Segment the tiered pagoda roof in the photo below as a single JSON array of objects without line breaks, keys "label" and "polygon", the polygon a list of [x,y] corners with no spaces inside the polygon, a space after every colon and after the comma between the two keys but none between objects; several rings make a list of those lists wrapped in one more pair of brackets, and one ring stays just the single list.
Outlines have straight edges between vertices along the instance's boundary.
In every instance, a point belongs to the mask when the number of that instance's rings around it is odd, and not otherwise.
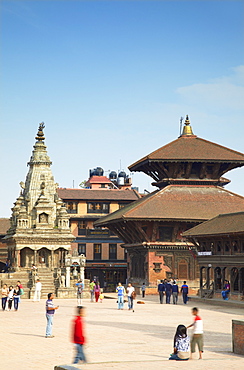
[{"label": "tiered pagoda roof", "polygon": [[163,220],[168,221],[173,220],[195,222],[200,222],[216,216],[227,211],[232,212],[240,211],[244,210],[244,197],[231,192],[221,187],[208,186],[170,185],[162,189],[149,194],[146,196],[103,218],[98,221],[99,226],[105,226],[110,223],[117,222],[123,220]]},{"label": "tiered pagoda roof", "polygon": [[222,146],[197,137],[193,133],[187,116],[182,135],[176,140],[164,146],[141,159],[128,168],[132,171],[141,171],[147,174],[157,181],[153,184],[162,189],[156,191],[105,217],[96,222],[96,226],[108,226],[113,223],[129,220],[154,220],[198,222],[202,222],[216,216],[221,213],[244,211],[244,197],[241,196],[224,189],[223,186],[230,181],[222,178],[222,174],[233,168],[239,167],[244,165],[244,154],[235,151]]},{"label": "tiered pagoda roof", "polygon": [[179,138],[149,154],[133,164],[129,166],[129,170],[143,172],[152,177],[156,182],[152,184],[161,187],[174,183],[198,183],[200,179],[203,184],[210,183],[216,185],[223,185],[230,182],[226,179],[220,177],[230,170],[244,165],[244,154],[238,152],[215,143],[199,138],[192,133],[190,122],[187,115],[184,129],[182,134]]},{"label": "tiered pagoda roof", "polygon": [[221,214],[190,229],[183,233],[183,236],[187,237],[206,236],[212,236],[237,234],[239,233],[243,235],[244,231],[244,212],[237,212],[235,213]]}]

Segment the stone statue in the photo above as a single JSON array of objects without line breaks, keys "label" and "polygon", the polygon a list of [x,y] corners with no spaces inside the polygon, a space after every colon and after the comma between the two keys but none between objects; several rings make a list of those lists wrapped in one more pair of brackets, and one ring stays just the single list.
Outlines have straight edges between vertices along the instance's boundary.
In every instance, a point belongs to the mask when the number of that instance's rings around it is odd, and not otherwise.
[{"label": "stone statue", "polygon": [[57,278],[59,282],[59,286],[61,286],[61,268],[58,268],[57,271]]},{"label": "stone statue", "polygon": [[63,275],[61,275],[61,287],[64,288],[65,286],[65,276]]}]

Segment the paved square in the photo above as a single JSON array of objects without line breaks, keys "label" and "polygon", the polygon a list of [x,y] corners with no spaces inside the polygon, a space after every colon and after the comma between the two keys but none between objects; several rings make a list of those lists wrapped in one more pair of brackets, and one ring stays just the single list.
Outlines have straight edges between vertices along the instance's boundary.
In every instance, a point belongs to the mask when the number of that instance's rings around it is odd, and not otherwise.
[{"label": "paved square", "polygon": [[[177,368],[190,369],[244,369],[244,357],[232,354],[232,339],[231,335],[232,319],[243,319],[243,308],[233,308],[213,306],[209,306],[205,303],[198,303],[200,314],[204,322],[204,352],[202,361],[197,360],[197,353],[194,360],[183,362],[168,361],[169,354],[172,353],[172,343],[176,328],[178,324],[189,325],[192,321],[191,308],[197,304],[190,301],[189,305],[182,305],[181,298],[178,305],[160,305],[157,297],[147,296],[144,305],[135,304],[135,312],[127,311],[127,303],[123,311],[117,309],[116,299],[104,299],[103,303],[94,303],[84,300],[84,306],[86,306],[86,330],[87,344],[84,349],[89,363],[85,365],[81,364],[75,367],[95,370],[108,369],[173,369]],[[54,365],[71,364],[73,357],[73,346],[70,340],[70,325],[76,304],[76,300],[55,299],[54,301],[61,306],[55,313],[53,330],[54,338],[50,339],[45,339],[45,300],[38,302],[22,299],[19,311],[0,312],[1,324],[1,369],[35,370],[54,369]]]}]

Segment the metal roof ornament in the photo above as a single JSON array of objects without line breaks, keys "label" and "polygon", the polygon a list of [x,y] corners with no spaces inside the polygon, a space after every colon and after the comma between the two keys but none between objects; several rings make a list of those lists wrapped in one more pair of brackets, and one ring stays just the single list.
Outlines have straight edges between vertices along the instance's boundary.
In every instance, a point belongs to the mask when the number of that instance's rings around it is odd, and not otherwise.
[{"label": "metal roof ornament", "polygon": [[45,140],[45,139],[44,135],[43,130],[45,127],[44,121],[43,123],[42,121],[39,125],[39,127],[37,135],[35,139],[36,139],[36,140],[41,142]]},{"label": "metal roof ornament", "polygon": [[186,125],[183,127],[183,131],[181,136],[186,136],[184,135],[188,136],[193,135],[192,127],[190,125],[190,121],[188,115],[186,115],[186,118],[184,124]]}]

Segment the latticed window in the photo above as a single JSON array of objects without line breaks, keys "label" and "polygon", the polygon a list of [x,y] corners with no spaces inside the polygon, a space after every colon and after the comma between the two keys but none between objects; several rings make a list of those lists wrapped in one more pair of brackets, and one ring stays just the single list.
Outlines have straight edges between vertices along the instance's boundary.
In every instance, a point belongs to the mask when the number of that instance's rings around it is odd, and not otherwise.
[{"label": "latticed window", "polygon": [[68,213],[77,213],[78,206],[77,202],[73,202],[71,201],[66,203],[66,208]]},{"label": "latticed window", "polygon": [[83,244],[78,244],[78,254],[81,255],[81,254],[86,255],[86,244],[85,243]]},{"label": "latticed window", "polygon": [[114,260],[117,259],[117,244],[109,244],[109,258],[110,260]]},{"label": "latticed window", "polygon": [[101,255],[102,245],[100,244],[94,244],[94,260],[101,260]]},{"label": "latticed window", "polygon": [[188,265],[187,263],[182,261],[183,262],[179,262],[178,267],[179,279],[183,279],[187,280],[188,278]]},{"label": "latticed window", "polygon": [[97,202],[91,202],[87,203],[87,213],[109,213],[109,203]]}]

